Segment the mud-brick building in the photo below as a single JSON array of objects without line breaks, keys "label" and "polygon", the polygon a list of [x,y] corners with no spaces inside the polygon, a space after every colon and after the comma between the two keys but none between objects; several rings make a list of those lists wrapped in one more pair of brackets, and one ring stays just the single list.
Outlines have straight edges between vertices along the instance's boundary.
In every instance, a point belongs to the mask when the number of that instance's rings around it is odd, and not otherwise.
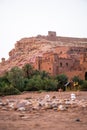
[{"label": "mud-brick building", "polygon": [[87,38],[79,38],[65,37],[57,36],[55,31],[48,31],[48,33],[46,36],[42,35],[39,35],[35,37],[28,37],[23,38],[16,42],[14,47],[9,53],[9,57],[6,61],[5,58],[2,58],[0,64],[0,75],[2,75],[6,72],[10,70],[12,67],[17,66],[21,68],[27,63],[28,63],[34,66],[34,68],[42,71],[43,70],[47,71],[48,72],[52,75],[62,74],[62,73],[66,74],[69,78],[72,78],[74,76],[78,76],[82,79],[86,79],[87,81]]},{"label": "mud-brick building", "polygon": [[82,79],[86,79],[87,81],[87,49],[86,45],[85,47],[78,44],[78,46],[71,44],[70,46],[66,45],[67,46],[61,45],[63,46],[58,46],[53,50],[55,51],[51,52],[44,53],[42,57],[37,57],[35,62],[34,65],[35,69],[42,70],[40,71],[44,70],[51,74],[52,75],[56,75],[64,73],[65,74],[70,78],[72,78],[74,76],[78,76]]},{"label": "mud-brick building", "polygon": [[80,61],[75,59],[74,57],[74,59],[70,58],[66,58],[58,57],[60,56],[56,53],[50,52],[46,53],[42,56],[44,57],[38,57],[37,56],[36,61],[34,65],[34,68],[41,71],[44,70],[48,72],[49,74],[54,75],[60,74],[63,73],[65,74],[67,72],[72,72],[76,70],[80,71],[78,70],[82,69],[80,67]]}]

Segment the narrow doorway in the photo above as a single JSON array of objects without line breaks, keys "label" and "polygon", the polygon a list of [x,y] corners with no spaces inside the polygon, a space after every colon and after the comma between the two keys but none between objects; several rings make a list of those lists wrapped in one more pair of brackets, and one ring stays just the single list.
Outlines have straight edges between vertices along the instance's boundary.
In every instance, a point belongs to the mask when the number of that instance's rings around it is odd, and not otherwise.
[{"label": "narrow doorway", "polygon": [[85,72],[85,80],[87,80],[87,72]]}]

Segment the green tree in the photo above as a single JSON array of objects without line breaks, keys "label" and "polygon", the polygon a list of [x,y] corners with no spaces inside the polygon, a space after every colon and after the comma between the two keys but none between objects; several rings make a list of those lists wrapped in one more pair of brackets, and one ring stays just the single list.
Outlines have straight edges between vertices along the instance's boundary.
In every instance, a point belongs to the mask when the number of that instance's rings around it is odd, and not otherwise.
[{"label": "green tree", "polygon": [[8,73],[7,72],[2,76],[0,78],[0,87],[4,87],[6,83],[8,86],[10,83],[7,77]]},{"label": "green tree", "polygon": [[9,85],[5,85],[1,90],[1,95],[9,95],[20,94],[20,91],[12,86],[13,85],[7,86]]},{"label": "green tree", "polygon": [[49,91],[56,91],[57,89],[57,84],[58,84],[57,80],[46,78],[44,80],[44,90]]},{"label": "green tree", "polygon": [[85,91],[87,91],[87,81],[85,80],[84,80],[82,85],[80,86],[80,90]]},{"label": "green tree", "polygon": [[83,80],[80,79],[79,76],[74,76],[72,79],[72,81],[76,83],[77,81],[79,86],[80,85],[83,83]]},{"label": "green tree", "polygon": [[61,74],[56,76],[56,80],[58,81],[58,90],[60,88],[64,90],[64,92],[66,88],[65,87],[66,82],[67,84],[68,78],[65,74]]},{"label": "green tree", "polygon": [[36,69],[33,71],[33,76],[35,75],[39,76],[37,75],[40,75],[40,71]]},{"label": "green tree", "polygon": [[32,76],[34,72],[33,67],[29,64],[25,64],[23,68],[22,68],[24,73],[24,77],[30,79]]},{"label": "green tree", "polygon": [[50,77],[48,72],[44,71],[42,71],[41,70],[40,75],[42,79],[47,78],[49,78]]},{"label": "green tree", "polygon": [[8,73],[8,79],[9,81],[12,85],[13,86],[19,90],[22,91],[24,90],[24,80],[23,73],[22,69],[21,69],[18,67],[13,67]]},{"label": "green tree", "polygon": [[40,76],[41,75],[35,76],[37,75],[34,76],[30,79],[29,79],[27,84],[25,90],[30,91],[36,91],[44,89],[43,88],[43,81]]}]

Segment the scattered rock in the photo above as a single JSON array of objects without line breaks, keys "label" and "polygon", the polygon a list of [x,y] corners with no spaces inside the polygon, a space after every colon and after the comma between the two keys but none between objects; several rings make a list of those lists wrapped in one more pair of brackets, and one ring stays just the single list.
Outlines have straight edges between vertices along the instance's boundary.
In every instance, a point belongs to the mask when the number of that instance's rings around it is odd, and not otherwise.
[{"label": "scattered rock", "polygon": [[63,105],[59,105],[58,107],[58,111],[65,111],[66,109],[67,108]]},{"label": "scattered rock", "polygon": [[[23,111],[21,112],[27,111],[32,112],[30,111],[37,110],[35,111],[43,110],[54,109],[52,110],[64,111],[68,109],[79,109],[79,110],[83,108],[87,109],[87,101],[85,99],[77,100],[75,99],[77,98],[74,98],[75,100],[70,99],[72,98],[68,99],[58,99],[56,96],[50,97],[50,95],[46,95],[46,96],[42,98],[40,96],[40,98],[38,97],[37,99],[33,98],[27,98],[23,100],[24,99],[0,99],[0,109],[3,110],[9,111],[10,110]],[[72,96],[72,97],[76,97],[74,96],[76,95]]]},{"label": "scattered rock", "polygon": [[25,111],[26,110],[25,107],[20,107],[16,110],[21,111]]},{"label": "scattered rock", "polygon": [[76,96],[73,92],[71,95],[71,100],[75,100],[76,98]]}]

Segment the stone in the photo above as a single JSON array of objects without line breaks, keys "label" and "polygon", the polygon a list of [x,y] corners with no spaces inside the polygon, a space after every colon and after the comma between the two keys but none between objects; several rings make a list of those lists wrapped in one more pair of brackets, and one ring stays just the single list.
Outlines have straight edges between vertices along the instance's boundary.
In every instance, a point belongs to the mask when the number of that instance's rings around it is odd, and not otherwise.
[{"label": "stone", "polygon": [[59,105],[58,107],[58,111],[65,111],[66,109],[67,108],[63,105]]},{"label": "stone", "polygon": [[30,117],[26,116],[24,116],[20,118],[24,119],[28,119]]},{"label": "stone", "polygon": [[0,102],[0,106],[4,105],[2,104],[4,103]]},{"label": "stone", "polygon": [[10,98],[9,100],[7,99],[8,100],[4,99],[0,100],[0,110],[10,111],[11,110],[16,110],[17,112],[20,111],[23,113],[24,111],[26,114],[26,111],[30,112],[32,111],[34,112],[42,110],[46,110],[53,109],[54,111],[58,110],[56,111],[64,111],[69,109],[78,110],[86,110],[87,108],[87,103],[86,99],[82,99],[76,100],[78,99],[72,100],[70,98],[68,99],[58,99],[57,97],[55,98],[51,98],[50,95],[44,95],[46,96],[42,98],[40,97],[41,98],[37,97],[39,98],[26,99],[22,100],[24,99],[16,99],[14,100]]},{"label": "stone", "polygon": [[14,107],[16,108],[25,107],[25,102],[26,101],[23,100],[15,102]]},{"label": "stone", "polygon": [[25,111],[26,110],[25,107],[20,107],[16,110],[21,111]]},{"label": "stone", "polygon": [[47,94],[44,99],[47,101],[50,101],[50,95]]},{"label": "stone", "polygon": [[14,109],[14,103],[9,103],[9,107],[13,109]]},{"label": "stone", "polygon": [[2,110],[6,110],[7,112],[8,108],[4,107],[2,107]]},{"label": "stone", "polygon": [[76,96],[73,92],[71,95],[71,100],[75,100],[76,98]]}]

